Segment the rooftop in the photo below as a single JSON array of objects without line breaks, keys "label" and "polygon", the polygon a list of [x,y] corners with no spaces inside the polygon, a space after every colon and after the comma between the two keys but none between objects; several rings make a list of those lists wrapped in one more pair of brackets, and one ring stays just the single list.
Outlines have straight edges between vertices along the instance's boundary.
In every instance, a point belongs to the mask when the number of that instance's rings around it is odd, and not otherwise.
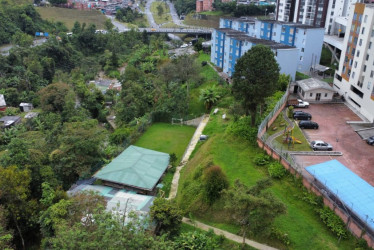
[{"label": "rooftop", "polygon": [[5,124],[2,126],[6,127],[20,120],[22,118],[18,116],[5,116],[1,118],[0,119],[0,124],[1,122]]},{"label": "rooftop", "polygon": [[287,22],[275,20],[269,20],[271,19],[265,20],[258,20],[257,18],[249,17],[244,16],[244,17],[237,18],[235,17],[222,17],[222,19],[224,19],[238,21],[254,22],[256,21],[270,23],[274,23],[284,25],[292,26],[297,28],[306,29],[325,29],[317,26],[308,25],[299,23]]},{"label": "rooftop", "polygon": [[323,89],[328,90],[332,92],[335,92],[335,90],[327,83],[318,79],[314,78],[310,78],[306,79],[297,81],[298,86],[301,87],[304,91],[308,91],[318,89]]},{"label": "rooftop", "polygon": [[374,230],[374,187],[369,184],[346,167],[337,160],[332,160],[326,162],[306,167],[307,171],[322,184],[324,185],[327,192],[339,198],[343,205],[348,208],[365,223],[366,223],[368,227]]},{"label": "rooftop", "polygon": [[224,28],[218,28],[217,30],[221,32],[226,33],[228,37],[234,38],[234,39],[242,41],[246,41],[255,44],[262,44],[270,47],[274,49],[287,49],[296,48],[288,45],[287,45],[270,40],[261,39],[249,36],[246,33],[238,31],[232,29]]},{"label": "rooftop", "polygon": [[145,190],[153,190],[153,189],[165,171],[169,163],[169,154],[147,149],[131,145],[118,156],[110,163],[97,172],[94,177],[98,179],[129,186]]}]

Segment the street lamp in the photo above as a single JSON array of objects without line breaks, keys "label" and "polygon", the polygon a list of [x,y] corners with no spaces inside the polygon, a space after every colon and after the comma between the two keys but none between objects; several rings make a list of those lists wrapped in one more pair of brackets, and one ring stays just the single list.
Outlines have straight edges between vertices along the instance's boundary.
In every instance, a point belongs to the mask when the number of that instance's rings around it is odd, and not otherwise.
[{"label": "street lamp", "polygon": [[265,12],[265,16],[266,18],[267,9],[266,7]]}]

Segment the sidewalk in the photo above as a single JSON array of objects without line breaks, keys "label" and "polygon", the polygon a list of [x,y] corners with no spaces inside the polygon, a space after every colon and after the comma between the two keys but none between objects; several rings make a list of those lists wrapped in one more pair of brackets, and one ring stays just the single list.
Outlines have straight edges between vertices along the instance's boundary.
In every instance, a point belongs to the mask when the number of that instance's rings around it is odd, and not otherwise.
[{"label": "sidewalk", "polygon": [[[189,219],[184,217],[182,220],[185,223],[203,230],[206,231],[212,229],[216,235],[222,235],[226,237],[228,239],[234,241],[238,243],[242,243],[242,237],[219,229],[202,223],[197,221],[193,221],[193,222]],[[245,241],[246,244],[257,249],[266,250],[275,250],[277,249],[272,247],[253,241],[246,238]]]},{"label": "sidewalk", "polygon": [[199,140],[200,136],[209,120],[209,115],[205,115],[205,116],[200,123],[195,132],[183,156],[179,166],[176,169],[176,171],[173,177],[170,193],[168,199],[174,199],[176,196],[178,188],[180,175],[180,172],[185,165],[187,163],[190,156],[195,148],[197,143]]}]

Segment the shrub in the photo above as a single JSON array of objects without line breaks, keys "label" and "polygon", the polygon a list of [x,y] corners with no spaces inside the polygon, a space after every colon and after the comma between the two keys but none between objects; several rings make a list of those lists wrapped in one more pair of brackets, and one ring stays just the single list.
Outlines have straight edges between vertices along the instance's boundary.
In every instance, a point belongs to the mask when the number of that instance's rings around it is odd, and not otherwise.
[{"label": "shrub", "polygon": [[174,153],[170,154],[170,162],[169,160],[170,164],[170,165],[175,166],[177,159],[176,155],[177,154]]},{"label": "shrub", "polygon": [[288,116],[289,118],[293,118],[294,108],[293,106],[289,106],[288,109]]},{"label": "shrub", "polygon": [[229,185],[227,178],[227,177],[219,166],[211,166],[204,171],[203,180],[204,191],[207,199],[210,204],[212,204],[215,200],[219,198],[222,190],[227,188]]},{"label": "shrub", "polygon": [[270,160],[270,156],[265,154],[259,154],[261,155],[257,155],[254,159],[254,163],[258,166],[264,166],[269,164]]},{"label": "shrub", "polygon": [[319,215],[324,224],[326,224],[329,229],[336,235],[341,238],[347,238],[347,233],[345,225],[338,215],[337,215],[331,210],[327,207],[325,205],[322,209],[318,209],[317,212]]},{"label": "shrub", "polygon": [[268,167],[268,170],[269,174],[272,178],[276,178],[280,179],[281,178],[286,174],[286,170],[280,163],[276,162],[273,162],[275,163],[271,163]]},{"label": "shrub", "polygon": [[111,134],[109,138],[111,143],[116,144],[121,144],[127,141],[129,136],[131,133],[131,132],[130,128],[125,127],[121,127],[119,128],[118,128]]},{"label": "shrub", "polygon": [[174,245],[175,249],[197,249],[195,250],[215,249],[219,248],[218,240],[213,236],[208,233],[194,231],[192,232],[188,232],[180,234],[179,236],[175,238],[174,242],[175,246]]},{"label": "shrub", "polygon": [[272,227],[271,230],[271,237],[274,238],[278,239],[279,240],[284,244],[287,246],[291,245],[291,241],[287,233],[285,233],[281,232],[278,228]]},{"label": "shrub", "polygon": [[258,133],[257,127],[252,127],[250,126],[251,122],[251,117],[249,116],[245,116],[247,117],[243,117],[236,121],[230,124],[227,129],[227,132],[244,139],[254,144],[256,143],[257,135],[257,131]]}]

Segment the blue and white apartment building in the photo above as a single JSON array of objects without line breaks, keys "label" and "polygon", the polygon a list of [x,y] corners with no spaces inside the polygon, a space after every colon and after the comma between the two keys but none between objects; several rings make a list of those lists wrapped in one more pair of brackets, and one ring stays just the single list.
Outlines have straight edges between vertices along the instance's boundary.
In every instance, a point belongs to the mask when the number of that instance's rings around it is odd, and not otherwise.
[{"label": "blue and white apartment building", "polygon": [[322,48],[324,33],[324,28],[320,28],[296,23],[289,23],[271,20],[259,20],[248,17],[240,18],[220,18],[220,28],[215,30],[212,34],[212,39],[211,62],[222,68],[225,73],[232,77],[235,68],[236,60],[240,57],[253,46],[257,44],[261,44],[269,46],[272,50],[280,67],[280,72],[290,75],[294,81],[296,72],[309,72],[312,67],[319,63]]}]

